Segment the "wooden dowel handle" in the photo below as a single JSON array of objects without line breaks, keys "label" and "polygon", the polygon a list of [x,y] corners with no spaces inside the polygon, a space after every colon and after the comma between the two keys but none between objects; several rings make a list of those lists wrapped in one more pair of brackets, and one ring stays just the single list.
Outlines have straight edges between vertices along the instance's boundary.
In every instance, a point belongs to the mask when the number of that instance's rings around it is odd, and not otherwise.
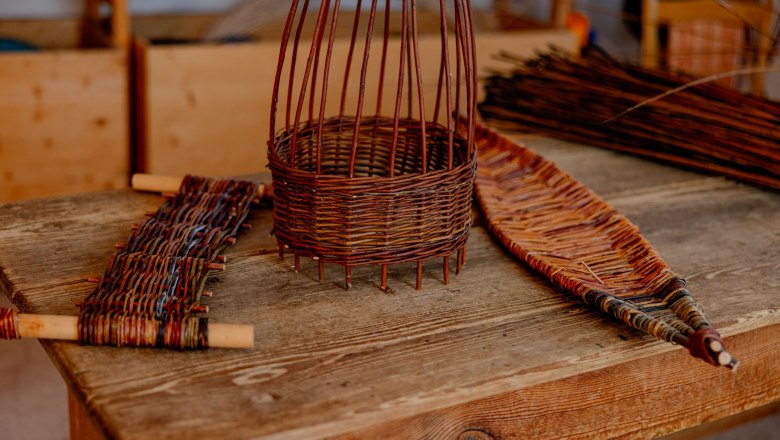
[{"label": "wooden dowel handle", "polygon": [[220,348],[244,348],[246,349],[254,347],[254,327],[251,325],[227,324],[213,323],[209,323],[208,339],[209,347]]},{"label": "wooden dowel handle", "polygon": [[132,176],[131,183],[131,187],[135,190],[140,191],[157,192],[164,193],[162,192],[176,193],[179,189],[182,181],[181,177],[166,176],[136,173]]},{"label": "wooden dowel handle", "polygon": [[[132,176],[131,182],[131,186],[134,190],[143,191],[165,193],[176,193],[179,189],[182,181],[182,177],[167,176],[137,173]],[[272,195],[270,191],[270,185],[258,184],[257,196],[266,199],[270,199]]]},{"label": "wooden dowel handle", "polygon": [[[16,330],[18,335],[23,338],[30,338],[64,340],[78,340],[78,316],[72,316],[28,314],[16,314]],[[242,349],[253,348],[254,344],[254,327],[250,325],[228,324],[208,323],[208,335],[209,347],[216,348],[238,348]]]},{"label": "wooden dowel handle", "polygon": [[18,314],[16,317],[16,326],[18,335],[23,338],[53,339],[64,340],[78,340],[78,316],[72,316],[50,315],[26,314]]}]

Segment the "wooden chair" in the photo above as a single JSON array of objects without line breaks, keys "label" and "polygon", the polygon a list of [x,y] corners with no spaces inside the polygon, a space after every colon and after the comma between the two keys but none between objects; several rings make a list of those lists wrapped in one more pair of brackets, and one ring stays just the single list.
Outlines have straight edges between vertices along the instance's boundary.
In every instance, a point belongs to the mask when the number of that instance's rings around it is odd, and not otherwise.
[{"label": "wooden chair", "polygon": [[[750,57],[754,67],[761,68],[765,67],[771,47],[772,23],[774,12],[770,1],[767,5],[742,1],[728,1],[728,9],[711,0],[685,0],[681,1],[643,0],[642,9],[642,64],[647,67],[658,67],[662,56],[659,46],[658,29],[660,25],[689,22],[700,20],[725,23],[742,27],[749,27],[757,31],[758,40],[755,44],[754,56]],[[754,72],[751,77],[751,87],[752,93],[759,96],[764,94],[764,72]]]}]

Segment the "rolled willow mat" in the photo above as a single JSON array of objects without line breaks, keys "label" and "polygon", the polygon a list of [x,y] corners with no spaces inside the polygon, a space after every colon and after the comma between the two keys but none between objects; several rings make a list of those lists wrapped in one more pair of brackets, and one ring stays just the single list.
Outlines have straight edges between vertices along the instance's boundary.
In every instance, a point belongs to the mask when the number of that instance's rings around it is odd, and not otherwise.
[{"label": "rolled willow mat", "polygon": [[557,285],[580,298],[586,303],[635,328],[663,340],[687,347],[691,355],[714,365],[735,368],[739,363],[726,350],[718,332],[713,329],[688,291],[684,280],[673,273],[651,245],[625,217],[582,184],[534,152],[478,124],[476,132],[478,163],[475,191],[480,207],[487,219],[490,231],[514,254]]},{"label": "rolled willow mat", "polygon": [[598,48],[592,48],[576,59],[557,53],[547,54],[525,61],[504,53],[501,58],[513,64],[513,69],[491,77],[486,81],[486,98],[479,106],[481,114],[495,127],[508,130],[541,132],[554,137],[621,151],[684,167],[722,175],[776,190],[780,189],[780,104],[712,83],[703,83],[689,87],[693,78],[656,69],[651,69],[618,62]]},{"label": "rolled willow mat", "polygon": [[[208,320],[200,314],[208,312],[208,307],[201,305],[205,283],[210,270],[223,270],[225,258],[219,254],[223,249],[234,242],[257,194],[257,186],[250,182],[186,176],[177,193],[167,195],[167,199],[156,212],[146,213],[150,218],[140,225],[135,225],[127,243],[119,243],[102,276],[92,280],[98,287],[80,303],[81,310],[76,323],[69,317],[17,314],[9,309],[0,309],[0,338],[15,338],[24,336],[27,329],[32,337],[76,339],[82,344],[193,349],[215,346],[252,346],[252,326],[211,325],[220,329],[219,334],[210,334]],[[36,323],[53,330],[35,334]]]}]

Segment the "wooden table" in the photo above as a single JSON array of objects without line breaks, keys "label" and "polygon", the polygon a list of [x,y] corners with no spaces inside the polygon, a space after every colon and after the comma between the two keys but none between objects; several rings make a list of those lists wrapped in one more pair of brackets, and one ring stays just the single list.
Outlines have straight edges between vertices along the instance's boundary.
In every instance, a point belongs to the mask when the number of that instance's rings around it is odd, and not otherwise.
[{"label": "wooden table", "polygon": [[[582,437],[609,436],[649,437],[667,433],[780,400],[780,195],[723,179],[679,170],[616,153],[528,136],[528,144],[592,187],[639,226],[675,270],[687,278],[691,290],[742,364],[736,374],[691,358],[683,349],[651,338],[606,319],[555,288],[502,250],[481,226],[474,227],[468,247],[469,259],[464,272],[445,287],[439,264],[425,264],[423,291],[414,291],[415,265],[390,269],[391,294],[380,291],[378,269],[356,270],[353,290],[342,290],[343,270],[328,267],[325,284],[318,284],[316,263],[303,261],[301,275],[291,272],[292,259],[279,260],[270,231],[271,211],[262,208],[252,214],[253,227],[228,254],[228,269],[210,279],[210,318],[216,322],[255,324],[255,350],[213,350],[184,353],[146,349],[79,346],[73,343],[43,341],[44,346],[70,386],[73,437],[95,435],[122,438],[314,438],[337,436],[396,438]],[[75,303],[94,288],[85,278],[101,274],[115,243],[127,237],[130,225],[161,204],[161,197],[124,190],[0,206],[0,287],[24,312],[76,314]]]}]

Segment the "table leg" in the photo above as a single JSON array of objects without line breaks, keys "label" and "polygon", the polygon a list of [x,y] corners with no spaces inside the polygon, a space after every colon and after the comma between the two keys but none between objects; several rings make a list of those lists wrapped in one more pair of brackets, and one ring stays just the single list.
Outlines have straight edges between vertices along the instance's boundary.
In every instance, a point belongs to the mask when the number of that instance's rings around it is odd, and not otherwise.
[{"label": "table leg", "polygon": [[88,412],[83,404],[73,392],[69,389],[68,394],[68,404],[70,424],[70,436],[71,440],[101,440],[105,438],[100,430],[96,426],[94,422],[90,417]]}]

